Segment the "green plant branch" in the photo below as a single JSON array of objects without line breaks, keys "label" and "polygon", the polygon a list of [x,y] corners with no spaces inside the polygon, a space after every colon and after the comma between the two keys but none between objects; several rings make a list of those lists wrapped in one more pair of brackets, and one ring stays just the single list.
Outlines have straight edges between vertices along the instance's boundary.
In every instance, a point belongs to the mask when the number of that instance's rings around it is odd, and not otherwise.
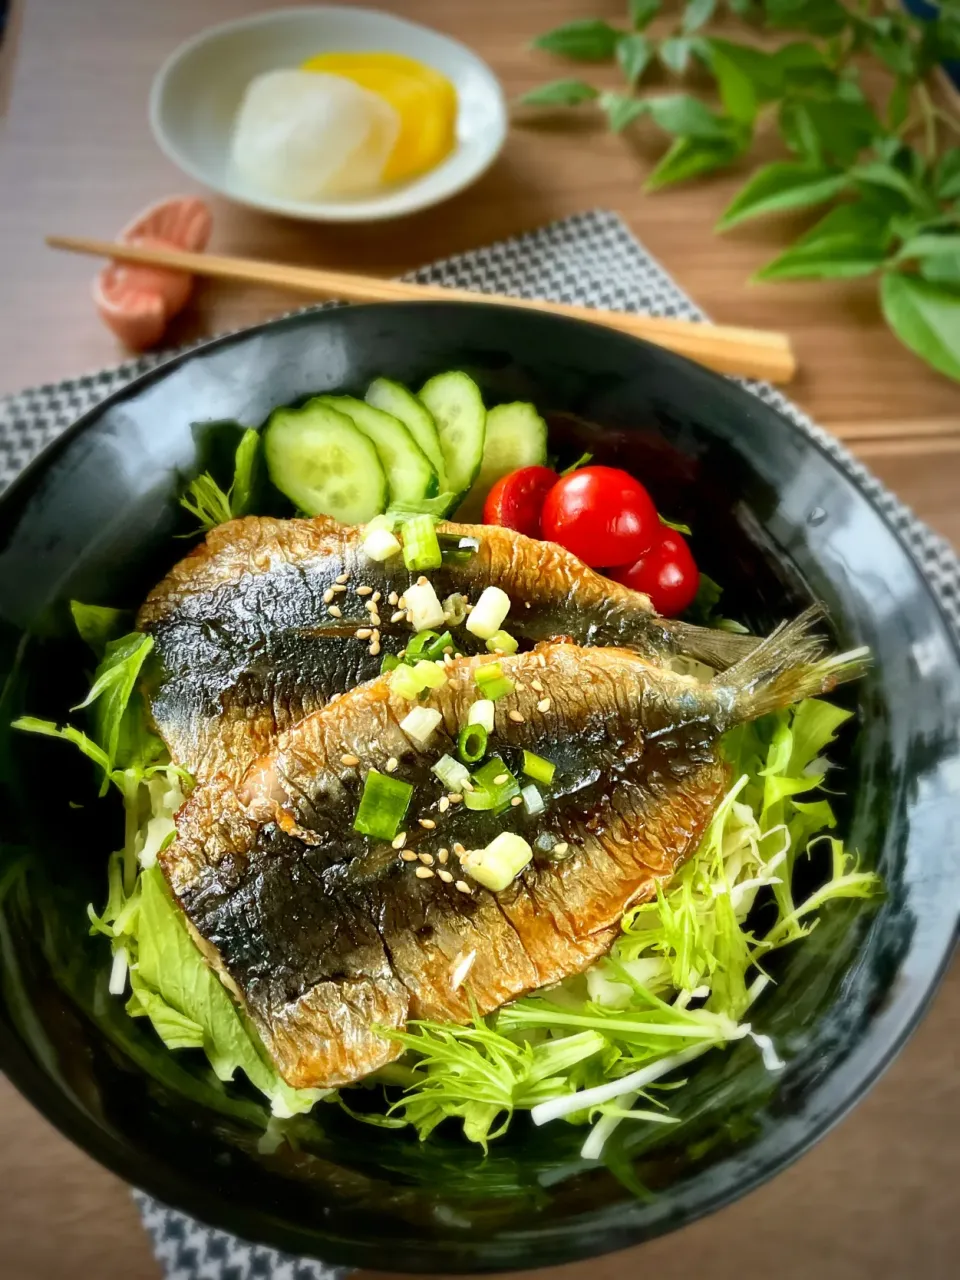
[{"label": "green plant branch", "polygon": [[[622,92],[604,91],[582,79],[560,79],[530,92],[522,100],[539,107],[599,106],[614,133],[647,116],[672,139],[644,188],[650,191],[726,168],[750,151],[758,122],[773,112],[790,158],[758,167],[724,213],[718,231],[755,217],[793,209],[826,209],[820,221],[757,274],[760,279],[818,279],[878,275],[884,316],[899,339],[935,368],[960,382],[960,148],[942,145],[943,133],[960,134],[960,119],[935,101],[930,79],[937,64],[958,54],[956,20],[951,14],[927,24],[901,9],[898,0],[826,0],[737,0],[724,6],[747,23],[789,34],[787,44],[773,52],[709,35],[708,26],[718,5],[710,0],[688,0],[670,30],[657,40],[646,29],[661,7],[660,0],[631,0],[625,27],[585,18],[538,37],[537,47],[574,62],[617,61],[626,84]],[[637,94],[656,62],[680,80],[694,56],[713,74],[720,111],[687,92]],[[883,66],[893,80],[880,117],[861,91],[861,73],[866,59]],[[919,131],[918,147],[909,141]]]}]

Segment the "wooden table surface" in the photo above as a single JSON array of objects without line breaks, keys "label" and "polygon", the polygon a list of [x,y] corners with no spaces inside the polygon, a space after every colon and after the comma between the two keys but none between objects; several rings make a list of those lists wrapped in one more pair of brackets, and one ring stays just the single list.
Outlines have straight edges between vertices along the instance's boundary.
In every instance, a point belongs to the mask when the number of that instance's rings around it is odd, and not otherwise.
[{"label": "wooden table surface", "polygon": [[[747,286],[745,281],[796,224],[771,221],[716,239],[710,229],[739,179],[731,176],[647,198],[639,189],[655,145],[652,135],[628,144],[582,122],[567,128],[514,129],[500,162],[477,185],[451,202],[400,223],[351,228],[293,223],[215,202],[214,247],[222,251],[389,275],[589,207],[615,208],[684,287],[718,321],[788,329],[803,368],[791,394],[823,424],[850,438],[862,458],[930,523],[960,546],[960,436],[960,388],[923,367],[884,329],[871,284]],[[43,249],[46,231],[111,236],[138,209],[163,195],[192,188],[157,151],[148,131],[145,104],[150,78],[163,58],[200,27],[265,7],[265,0],[31,0],[15,3],[13,22],[0,58],[0,393],[116,362],[123,355],[94,315],[88,293],[94,264]],[[960,1228],[957,1204],[960,1140],[960,971],[955,967],[915,1039],[870,1097],[813,1152],[771,1184],[720,1214],[665,1240],[562,1273],[597,1280],[634,1274],[640,1265],[662,1280],[699,1273],[749,1280],[776,1272],[789,1280],[817,1273],[829,1280],[922,1275],[931,1280],[957,1275]],[[98,1276],[98,1280],[155,1280],[157,1272],[131,1201],[120,1183],[63,1140],[0,1080],[0,1270],[20,1280]],[[535,33],[591,11],[618,20],[624,6],[611,0],[380,0],[381,5],[460,37],[489,60],[510,95],[561,72],[525,45]],[[267,318],[292,304],[279,292],[203,288],[173,337],[181,339]]]}]

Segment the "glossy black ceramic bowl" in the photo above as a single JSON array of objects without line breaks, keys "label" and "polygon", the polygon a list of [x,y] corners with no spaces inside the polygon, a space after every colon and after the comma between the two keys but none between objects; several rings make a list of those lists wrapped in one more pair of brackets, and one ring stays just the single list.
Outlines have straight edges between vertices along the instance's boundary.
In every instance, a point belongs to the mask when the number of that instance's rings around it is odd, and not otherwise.
[{"label": "glossy black ceramic bowl", "polygon": [[[298,1253],[374,1268],[452,1272],[540,1266],[619,1248],[688,1222],[771,1177],[825,1132],[873,1083],[920,1017],[952,948],[960,899],[960,668],[948,626],[911,556],[873,503],[828,455],[790,423],[741,388],[652,346],[583,323],[487,306],[430,303],[329,310],[293,318],[210,344],[153,372],[105,402],[54,443],[0,502],[0,621],[6,670],[2,712],[3,862],[0,866],[0,1061],[13,1080],[46,1116],[91,1154],[134,1184],[216,1226]],[[678,1098],[683,1122],[672,1128],[622,1125],[599,1164],[581,1160],[582,1129],[519,1123],[485,1158],[451,1131],[422,1146],[405,1134],[362,1126],[328,1106],[305,1122],[296,1148],[263,1140],[264,1110],[252,1096],[202,1083],[186,1055],[171,1055],[105,991],[108,948],[87,936],[85,905],[103,900],[106,853],[120,844],[118,805],[96,800],[86,764],[56,742],[12,736],[5,727],[22,710],[59,719],[83,693],[86,659],[68,620],[69,599],[133,606],[189,544],[171,539],[186,527],[177,494],[215,451],[224,421],[259,426],[274,406],[336,388],[358,393],[378,373],[418,386],[428,375],[454,366],[475,376],[488,400],[532,399],[551,418],[552,439],[571,454],[587,446],[599,461],[625,465],[649,485],[661,509],[691,524],[700,566],[727,586],[726,611],[763,630],[815,597],[827,603],[841,645],[870,645],[876,662],[868,678],[846,694],[858,712],[839,748],[844,793],[838,814],[844,836],[885,879],[888,896],[878,908],[836,903],[810,939],[777,955],[775,979],[751,1015],[755,1028],[771,1033],[789,1065],[771,1076],[748,1041],[703,1060]]]}]

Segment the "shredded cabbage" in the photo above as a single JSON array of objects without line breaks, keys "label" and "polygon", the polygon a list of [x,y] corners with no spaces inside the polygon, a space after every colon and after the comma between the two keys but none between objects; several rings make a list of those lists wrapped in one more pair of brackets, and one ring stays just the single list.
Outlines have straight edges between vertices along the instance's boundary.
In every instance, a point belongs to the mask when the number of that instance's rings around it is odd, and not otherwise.
[{"label": "shredded cabbage", "polygon": [[[413,1023],[405,1033],[382,1030],[410,1051],[405,1092],[387,1103],[390,1122],[405,1121],[424,1139],[446,1118],[460,1119],[465,1137],[484,1146],[504,1132],[516,1112],[529,1110],[537,1125],[558,1119],[591,1124],[581,1155],[599,1159],[607,1139],[623,1119],[670,1124],[669,1110],[650,1086],[711,1050],[750,1037],[771,1071],[783,1065],[770,1038],[754,1031],[744,1016],[770,980],[761,967],[767,954],[810,933],[821,909],[837,898],[874,898],[882,886],[837,839],[821,834],[835,826],[834,814],[821,789],[827,764],[823,753],[850,714],[824,701],[811,699],[727,734],[722,746],[735,778],[693,857],[655,898],[627,912],[612,952],[582,974],[463,1027],[427,1022]],[[792,886],[795,861],[823,839],[829,844],[832,865],[826,882],[798,905]],[[775,919],[759,938],[750,927],[751,909],[762,891],[775,903]],[[359,1118],[378,1123],[385,1117],[362,1113]]]}]

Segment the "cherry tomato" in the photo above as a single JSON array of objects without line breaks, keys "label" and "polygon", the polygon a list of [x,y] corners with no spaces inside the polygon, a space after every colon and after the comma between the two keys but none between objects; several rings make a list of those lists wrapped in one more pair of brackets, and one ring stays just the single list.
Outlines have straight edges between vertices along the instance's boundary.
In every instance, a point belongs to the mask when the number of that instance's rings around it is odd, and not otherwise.
[{"label": "cherry tomato", "polygon": [[511,529],[531,537],[539,537],[541,513],[545,497],[559,478],[556,472],[544,466],[530,466],[508,473],[495,483],[488,494],[483,508],[483,522]]},{"label": "cherry tomato", "polygon": [[662,526],[663,534],[659,542],[633,564],[607,570],[607,576],[649,596],[656,611],[665,617],[676,617],[692,604],[699,586],[699,573],[689,546],[681,535]]},{"label": "cherry tomato", "polygon": [[544,504],[541,525],[542,536],[563,546],[591,567],[632,563],[654,544],[660,527],[655,506],[644,487],[625,471],[603,466],[587,466],[560,479],[550,491]]}]

